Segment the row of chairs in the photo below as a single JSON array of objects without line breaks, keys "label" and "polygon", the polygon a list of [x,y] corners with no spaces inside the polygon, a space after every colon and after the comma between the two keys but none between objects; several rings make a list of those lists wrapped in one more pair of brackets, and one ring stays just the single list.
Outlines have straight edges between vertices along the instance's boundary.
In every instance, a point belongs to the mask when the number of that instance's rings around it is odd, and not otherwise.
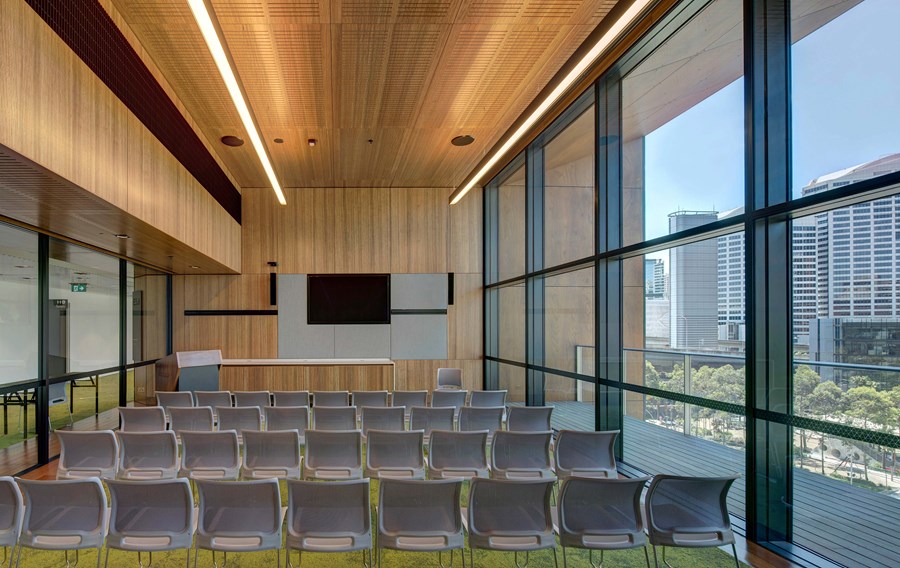
[{"label": "row of chairs", "polygon": [[[356,430],[310,430],[306,432],[305,457],[298,430],[244,431],[242,453],[236,431],[183,431],[181,455],[174,432],[57,431],[61,449],[57,473],[59,479],[94,477],[129,479],[162,479],[180,476],[204,479],[212,478],[229,480],[271,477],[340,480],[367,477],[384,478],[431,479],[485,477],[512,479],[518,478],[589,477],[615,478],[617,474],[613,450],[618,431],[602,432],[561,431],[551,458],[552,432],[522,432],[498,431],[490,444],[488,430],[463,432],[435,429],[426,443],[424,430],[369,430],[364,455],[362,431]],[[428,460],[423,452],[428,447]]]},{"label": "row of chairs", "polygon": [[424,429],[427,438],[431,431],[436,429],[469,431],[488,430],[491,436],[505,425],[509,431],[550,431],[553,407],[498,406],[494,407],[478,407],[464,406],[458,410],[453,407],[316,407],[294,406],[264,407],[248,406],[244,407],[170,407],[168,422],[161,407],[123,407],[119,409],[121,431],[136,432],[150,432],[170,429],[178,433],[183,430],[210,431],[217,425],[219,430],[273,430],[298,429],[302,439],[307,428],[323,430],[345,430],[361,428],[364,438],[368,429],[404,430],[408,422],[410,429]]},{"label": "row of chairs", "polygon": [[425,390],[413,391],[318,391],[199,391],[193,392],[183,391],[167,392],[161,391],[156,393],[158,404],[168,413],[168,408],[175,407],[208,406],[212,408],[233,406],[244,407],[255,406],[261,409],[271,406],[311,406],[322,407],[355,406],[359,408],[396,406],[400,407],[425,406],[447,407],[451,406],[457,409],[467,405],[475,407],[494,407],[506,405],[507,390],[471,391],[455,389],[434,390],[429,398],[429,392]]},{"label": "row of chairs", "polygon": [[384,480],[379,483],[374,530],[371,524],[370,479],[323,483],[288,480],[288,504],[285,522],[279,483],[274,479],[234,482],[197,480],[198,508],[195,524],[192,488],[186,479],[150,481],[105,481],[110,495],[110,511],[100,479],[38,481],[0,477],[0,507],[8,512],[0,529],[0,544],[13,547],[17,567],[24,548],[59,550],[97,549],[99,568],[105,541],[107,566],[110,549],[151,553],[172,550],[187,550],[186,566],[190,566],[191,546],[196,567],[200,549],[212,551],[214,566],[216,553],[284,550],[288,566],[292,552],[362,552],[364,566],[372,566],[372,548],[381,566],[384,550],[449,553],[460,549],[465,567],[465,539],[468,534],[470,567],[474,568],[475,549],[526,553],[550,549],[557,567],[557,535],[566,567],[568,547],[592,551],[608,551],[643,547],[647,568],[651,565],[646,543],[652,544],[654,561],[659,567],[656,546],[709,547],[731,544],[736,566],[740,568],[725,501],[734,478],[688,478],[660,475],[653,478],[642,501],[642,493],[649,478],[623,479],[571,478],[562,482],[557,507],[550,506],[555,479],[513,480],[473,479],[465,508],[460,504],[462,480]]}]

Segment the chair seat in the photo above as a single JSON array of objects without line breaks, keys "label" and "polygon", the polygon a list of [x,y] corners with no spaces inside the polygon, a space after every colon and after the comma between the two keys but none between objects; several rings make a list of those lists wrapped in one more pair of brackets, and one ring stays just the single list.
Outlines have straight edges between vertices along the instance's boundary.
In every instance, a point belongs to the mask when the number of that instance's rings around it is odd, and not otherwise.
[{"label": "chair seat", "polygon": [[371,536],[358,535],[346,536],[326,536],[322,535],[318,536],[314,535],[296,536],[288,534],[286,542],[288,547],[292,549],[308,551],[309,552],[351,552],[361,550],[369,550],[372,545],[372,541]]}]

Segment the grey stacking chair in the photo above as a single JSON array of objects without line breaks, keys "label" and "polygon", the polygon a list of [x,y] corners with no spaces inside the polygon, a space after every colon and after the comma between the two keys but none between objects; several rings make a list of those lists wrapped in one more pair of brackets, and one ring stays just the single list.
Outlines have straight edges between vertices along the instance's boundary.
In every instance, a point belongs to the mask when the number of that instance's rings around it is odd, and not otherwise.
[{"label": "grey stacking chair", "polygon": [[267,391],[236,391],[232,393],[235,407],[258,407],[262,413],[265,408],[272,406],[270,393]]},{"label": "grey stacking chair", "polygon": [[326,407],[314,407],[312,410],[312,428],[318,430],[353,430],[357,428],[356,415],[356,408],[351,406],[335,407],[324,406]]},{"label": "grey stacking chair", "polygon": [[148,567],[153,561],[152,554],[159,551],[186,550],[186,566],[190,566],[190,553],[195,527],[193,511],[193,499],[189,479],[175,479],[139,481],[110,480],[106,482],[110,497],[109,532],[107,539],[104,566],[108,566],[110,549],[138,552],[138,563],[142,566],[141,553],[148,552],[150,556]]},{"label": "grey stacking chair", "polygon": [[364,441],[369,430],[382,430],[401,431],[405,429],[404,409],[400,407],[362,407],[361,412],[361,430]]},{"label": "grey stacking chair", "polygon": [[166,428],[166,419],[165,412],[161,407],[155,406],[147,407],[119,407],[118,409],[120,420],[120,431],[127,432],[153,432],[164,431]]},{"label": "grey stacking chair", "polygon": [[443,390],[454,389],[462,389],[462,371],[458,368],[439,368],[437,371],[437,389]]},{"label": "grey stacking chair", "polygon": [[423,430],[426,444],[429,442],[430,433],[434,430],[454,430],[454,413],[455,409],[452,407],[412,407],[410,410],[410,430]]},{"label": "grey stacking chair", "polygon": [[192,393],[188,391],[160,391],[155,393],[157,401],[157,406],[163,408],[166,416],[167,424],[170,420],[169,407],[190,407],[195,406],[194,398]]},{"label": "grey stacking chair", "polygon": [[334,431],[308,430],[307,435],[305,452],[305,458],[302,463],[302,475],[304,479],[327,479],[331,480],[352,479],[359,479],[363,478],[362,445],[361,435],[358,430]]},{"label": "grey stacking chair", "polygon": [[60,457],[58,462],[57,479],[79,479],[95,477],[115,477],[118,464],[118,443],[115,435],[110,429],[100,431],[55,431],[60,445]]},{"label": "grey stacking chair", "polygon": [[617,478],[617,472],[614,451],[615,442],[619,431],[603,431],[597,432],[589,431],[561,430],[558,434],[554,449],[554,460],[556,475],[561,481],[573,476],[584,477]]},{"label": "grey stacking chair", "polygon": [[474,567],[474,549],[516,552],[516,565],[518,566],[518,552],[526,552],[525,567],[528,563],[529,552],[548,548],[553,550],[554,566],[558,566],[556,552],[556,545],[550,502],[556,478],[535,480],[502,480],[474,478],[469,489],[468,509],[463,513],[469,538],[470,564]]},{"label": "grey stacking chair", "polygon": [[205,406],[210,407],[213,411],[215,422],[218,418],[215,410],[219,407],[228,407],[233,406],[233,400],[230,391],[195,391],[194,395],[196,406],[200,407]]},{"label": "grey stacking chair", "polygon": [[469,405],[473,407],[505,407],[508,390],[473,390],[470,396]]},{"label": "grey stacking chair", "polygon": [[262,430],[262,414],[260,408],[255,406],[248,407],[220,407],[216,409],[218,416],[218,430],[235,430],[238,434],[239,442],[242,442],[242,431],[253,430],[259,431]]},{"label": "grey stacking chair", "polygon": [[170,415],[170,429],[180,438],[182,431],[212,431],[214,427],[214,419],[213,410],[207,406],[200,406],[196,407],[173,407],[169,409]]},{"label": "grey stacking chair", "polygon": [[383,479],[379,485],[379,497],[376,509],[377,527],[376,550],[377,566],[382,566],[383,549],[419,552],[439,552],[439,556],[444,551],[451,551],[450,565],[452,565],[452,550],[460,549],[464,558],[464,535],[461,515],[460,500],[462,480],[411,480]]},{"label": "grey stacking chair", "polygon": [[[13,477],[5,476],[0,478],[0,544],[4,549],[4,564],[10,559],[15,557],[15,548],[21,532],[24,515],[24,506],[21,492]],[[10,549],[7,556],[7,548]]]},{"label": "grey stacking chair", "polygon": [[491,477],[498,479],[518,479],[555,478],[550,455],[550,446],[553,432],[517,432],[501,431],[496,433],[491,448]]},{"label": "grey stacking chair", "polygon": [[170,431],[160,432],[117,432],[120,447],[117,479],[134,480],[173,479],[177,477],[179,468],[178,443],[174,432]]},{"label": "grey stacking chair", "polygon": [[430,479],[489,477],[490,471],[486,452],[488,431],[472,431],[458,432],[439,430],[434,430],[431,434],[428,449],[428,475]]},{"label": "grey stacking chair", "polygon": [[381,479],[389,478],[402,479],[424,479],[426,472],[424,456],[424,432],[420,430],[408,431],[396,431],[370,430],[368,434],[366,456],[365,473],[366,477]]},{"label": "grey stacking chair", "polygon": [[241,471],[242,478],[253,479],[273,477],[282,478],[301,478],[301,456],[300,439],[297,430],[285,430],[283,431],[244,431],[243,436],[243,461]]},{"label": "grey stacking chair", "polygon": [[600,550],[600,564],[602,567],[604,550],[615,550],[643,548],[648,568],[650,564],[641,512],[641,496],[645,483],[651,478],[611,479],[571,477],[561,481],[557,510],[558,516],[556,526],[562,548],[563,566],[567,567],[566,547],[589,550],[589,560],[593,566],[593,550]]},{"label": "grey stacking chair", "polygon": [[381,391],[354,391],[351,393],[352,397],[352,405],[356,407],[358,416],[361,419],[362,407],[388,407],[388,391],[383,390]]},{"label": "grey stacking chair", "polygon": [[214,565],[216,565],[215,551],[222,551],[224,555],[223,567],[227,562],[227,552],[248,552],[274,550],[279,568],[281,556],[283,513],[281,506],[279,480],[272,478],[234,483],[219,481],[200,480],[196,482],[199,507],[199,513],[195,543],[194,566],[196,567],[200,548],[212,551]]},{"label": "grey stacking chair", "polygon": [[313,552],[344,552],[363,551],[363,566],[372,566],[372,547],[373,543],[371,522],[370,479],[324,482],[288,480],[287,484],[288,498],[285,545],[287,562],[290,567],[290,550]]},{"label": "grey stacking chair", "polygon": [[190,477],[194,479],[212,479],[235,480],[239,477],[241,462],[239,445],[237,433],[233,430],[229,431],[202,432],[188,431],[182,431],[182,454],[180,476]]},{"label": "grey stacking chair", "polygon": [[510,406],[508,411],[507,422],[507,428],[509,431],[528,432],[542,432],[552,430],[551,425],[551,417],[554,406]]},{"label": "grey stacking chair", "polygon": [[487,430],[489,441],[491,440],[496,432],[502,430],[503,419],[505,411],[505,407],[501,406],[493,407],[476,407],[468,406],[460,409],[458,424],[460,431],[476,431]]},{"label": "grey stacking chair", "polygon": [[454,415],[457,416],[460,410],[465,404],[468,391],[462,390],[436,390],[432,393],[430,406],[435,407],[453,407],[455,411]]},{"label": "grey stacking chair", "polygon": [[297,430],[299,435],[301,444],[305,444],[305,435],[309,425],[309,408],[306,406],[275,406],[273,407],[268,407],[264,410],[265,414],[266,429],[271,431],[286,430]]},{"label": "grey stacking chair", "polygon": [[273,395],[274,407],[284,406],[292,407],[295,406],[309,406],[309,391],[274,391]]},{"label": "grey stacking chair", "polygon": [[392,391],[391,400],[392,406],[397,407],[404,407],[405,419],[409,419],[411,408],[415,406],[423,407],[427,406],[428,391],[424,390],[418,391]]},{"label": "grey stacking chair", "polygon": [[98,478],[43,481],[18,479],[17,483],[22,492],[25,505],[22,529],[18,542],[16,565],[20,564],[22,548],[65,551],[68,566],[68,550],[76,550],[76,563],[79,549],[97,549],[97,568],[101,565],[101,551],[107,531],[107,501],[103,486]]},{"label": "grey stacking chair", "polygon": [[741,568],[736,553],[734,535],[732,531],[726,500],[728,492],[738,476],[722,477],[682,477],[666,475],[658,475],[653,478],[645,497],[644,508],[648,538],[653,548],[654,563],[659,568],[656,547],[661,545],[663,565],[667,565],[665,557],[665,547],[718,547],[731,544],[736,567]]},{"label": "grey stacking chair", "polygon": [[345,407],[350,406],[350,393],[347,391],[316,391],[312,393],[313,406],[326,407]]}]

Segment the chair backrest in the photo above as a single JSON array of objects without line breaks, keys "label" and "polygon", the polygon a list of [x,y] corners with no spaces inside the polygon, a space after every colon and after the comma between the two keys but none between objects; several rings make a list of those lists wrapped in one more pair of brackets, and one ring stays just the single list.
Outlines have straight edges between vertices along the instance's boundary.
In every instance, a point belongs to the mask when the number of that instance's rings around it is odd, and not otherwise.
[{"label": "chair backrest", "polygon": [[345,407],[350,405],[350,393],[347,391],[316,391],[312,393],[313,406],[326,407]]},{"label": "chair backrest", "polygon": [[55,431],[60,444],[60,454],[58,472],[58,478],[64,478],[70,476],[89,477],[98,476],[114,476],[118,461],[118,443],[114,433],[110,430],[101,431]]},{"label": "chair backrest", "polygon": [[432,471],[449,470],[466,473],[458,476],[470,477],[488,474],[488,465],[486,453],[488,431],[475,431],[457,432],[442,430],[433,430],[430,437],[428,455],[429,467]]},{"label": "chair backrest", "polygon": [[455,408],[451,407],[412,407],[410,417],[410,430],[423,430],[427,438],[433,430],[454,430],[454,416]]},{"label": "chair backrest", "polygon": [[428,535],[437,536],[442,534],[461,540],[462,528],[460,497],[462,480],[407,480],[385,479],[380,481],[377,517],[379,539],[381,543],[381,535],[404,536]]},{"label": "chair backrest", "polygon": [[502,424],[505,407],[501,406],[495,407],[473,407],[470,406],[460,409],[459,420],[459,431],[476,431],[487,430],[491,437],[497,431],[502,429]]},{"label": "chair backrest", "polygon": [[462,371],[458,368],[438,368],[437,373],[437,389],[462,389]]},{"label": "chair backrest", "polygon": [[364,407],[361,408],[361,427],[363,436],[366,437],[368,430],[387,430],[400,431],[405,429],[404,409],[401,407]]},{"label": "chair backrest", "polygon": [[259,476],[299,477],[300,473],[301,458],[300,439],[297,430],[285,430],[281,431],[244,431],[243,463],[245,470],[251,472],[250,477],[257,477],[251,470],[271,470],[268,472],[262,471]]},{"label": "chair backrest", "polygon": [[313,407],[312,420],[313,429],[320,430],[352,430],[356,428],[356,408],[349,406],[326,406],[322,407]]},{"label": "chair backrest", "polygon": [[468,391],[462,390],[436,390],[432,392],[431,403],[431,407],[453,407],[458,410],[464,406],[465,404]]},{"label": "chair backrest", "polygon": [[101,536],[105,534],[107,525],[107,498],[99,478],[92,478],[45,481],[18,479],[17,482],[22,492],[25,508],[22,533],[34,536],[44,535]]},{"label": "chair backrest", "polygon": [[550,448],[552,437],[552,432],[521,432],[499,431],[495,433],[491,449],[491,462],[495,470],[548,470],[552,469],[550,454]]},{"label": "chair backrest", "polygon": [[118,410],[120,418],[120,430],[124,432],[154,432],[166,430],[166,417],[164,409],[158,406],[151,406],[149,407],[119,407]]},{"label": "chair backrest", "polygon": [[23,498],[20,490],[13,477],[3,476],[0,480],[0,546],[11,546],[15,544],[21,531],[24,514]]},{"label": "chair backrest", "polygon": [[733,538],[726,500],[728,492],[738,476],[724,477],[685,477],[665,475],[654,476],[644,500],[648,535],[652,543],[672,543],[678,533],[691,533],[693,538],[699,540],[697,533],[710,533],[710,541],[730,542]]},{"label": "chair backrest", "polygon": [[237,470],[240,465],[240,453],[237,432],[232,430],[228,431],[203,432],[189,431],[182,431],[182,468],[189,473],[196,469],[217,469],[227,473]]},{"label": "chair backrest", "polygon": [[408,415],[410,407],[419,406],[423,407],[427,405],[427,401],[428,391],[424,390],[418,391],[392,391],[392,406],[397,407],[405,407]]},{"label": "chair backrest", "polygon": [[361,435],[358,430],[334,431],[311,430],[307,432],[305,463],[312,468],[347,468],[354,469],[362,467],[362,448]]},{"label": "chair backrest", "polygon": [[198,480],[196,486],[198,495],[199,513],[197,528],[198,534],[209,536],[215,535],[235,537],[257,537],[262,540],[277,534],[279,541],[282,523],[280,490],[278,480],[274,478],[237,482]]},{"label": "chair backrest", "polygon": [[473,407],[502,407],[506,405],[507,390],[473,390],[470,396],[470,400],[469,405]]},{"label": "chair backrest", "polygon": [[556,479],[528,480],[505,480],[474,478],[471,483],[469,494],[468,516],[470,533],[476,535],[514,535],[519,536],[552,534],[553,528],[551,513],[551,494]]},{"label": "chair backrest", "polygon": [[194,530],[193,519],[193,498],[189,480],[185,478],[163,480],[139,481],[107,480],[105,485],[109,488],[110,502],[109,533],[111,537],[118,536],[161,536],[192,535]]},{"label": "chair backrest", "polygon": [[54,383],[49,386],[49,394],[48,406],[54,406],[68,403],[68,394],[67,387],[70,382],[61,382],[57,383]]},{"label": "chair backrest", "polygon": [[563,478],[575,475],[582,476],[601,476],[611,478],[616,478],[616,464],[614,452],[615,441],[619,431],[603,431],[597,432],[589,431],[561,430],[558,434],[554,449],[554,458],[558,477]]},{"label": "chair backrest", "polygon": [[271,406],[271,394],[267,391],[236,391],[231,394],[233,394],[235,407],[258,407],[261,411],[265,408]]},{"label": "chair backrest", "polygon": [[264,408],[267,430],[297,430],[301,436],[305,435],[305,431],[309,428],[309,408],[306,406],[276,406]]},{"label": "chair backrest", "polygon": [[287,480],[288,499],[287,522],[288,532],[297,535],[314,536],[367,535],[371,533],[370,483],[369,479],[324,482]]},{"label": "chair backrest", "polygon": [[274,406],[309,406],[309,391],[273,391]]},{"label": "chair backrest", "polygon": [[419,475],[424,478],[424,432],[420,430],[403,431],[370,430],[367,437],[366,460],[366,470],[373,472],[384,469],[395,470],[403,470],[403,475],[413,478]]},{"label": "chair backrest", "polygon": [[510,406],[507,421],[507,427],[509,431],[530,432],[540,432],[552,430],[551,425],[552,406]]},{"label": "chair backrest", "polygon": [[143,478],[150,477],[157,478],[176,477],[178,465],[178,443],[174,432],[170,431],[160,432],[117,432],[120,447],[119,468],[119,476],[126,478]]},{"label": "chair backrest", "polygon": [[248,407],[218,407],[217,409],[219,430],[234,430],[239,433],[246,430],[262,430],[262,414],[260,408],[255,406]]},{"label": "chair backrest", "polygon": [[218,407],[229,407],[234,405],[230,391],[195,391],[194,394],[196,406],[207,406],[214,409]]},{"label": "chair backrest", "polygon": [[352,391],[352,405],[356,407],[358,411],[363,407],[388,407],[388,391],[384,390],[380,391]]},{"label": "chair backrest", "polygon": [[212,409],[207,406],[200,406],[196,407],[172,407],[169,409],[170,417],[170,429],[178,435],[184,431],[212,431],[214,422],[213,413]]},{"label": "chair backrest", "polygon": [[195,406],[194,398],[192,393],[188,391],[157,391],[155,394],[157,401],[157,405],[163,408],[168,416],[168,408],[175,407],[190,407]]},{"label": "chair backrest", "polygon": [[567,537],[581,537],[586,535],[604,537],[622,536],[622,539],[609,538],[604,541],[592,540],[599,549],[601,541],[611,548],[622,548],[632,546],[639,546],[644,543],[641,507],[641,494],[649,477],[622,479],[581,478],[572,477],[562,482],[558,500],[558,519],[559,533],[564,545],[568,545]]}]

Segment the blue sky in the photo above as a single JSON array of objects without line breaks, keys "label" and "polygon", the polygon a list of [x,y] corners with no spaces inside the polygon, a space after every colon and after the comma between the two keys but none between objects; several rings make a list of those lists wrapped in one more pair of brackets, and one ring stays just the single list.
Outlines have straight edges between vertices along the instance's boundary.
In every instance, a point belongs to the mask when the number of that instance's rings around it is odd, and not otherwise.
[{"label": "blue sky", "polygon": [[[793,172],[792,190],[795,196],[812,178],[892,153],[900,150],[900,0],[864,0],[862,3],[795,44],[792,53],[792,134]],[[744,177],[743,80],[738,80],[653,132],[646,137],[646,238],[668,234],[667,214],[677,210],[726,210],[742,205]]]}]

